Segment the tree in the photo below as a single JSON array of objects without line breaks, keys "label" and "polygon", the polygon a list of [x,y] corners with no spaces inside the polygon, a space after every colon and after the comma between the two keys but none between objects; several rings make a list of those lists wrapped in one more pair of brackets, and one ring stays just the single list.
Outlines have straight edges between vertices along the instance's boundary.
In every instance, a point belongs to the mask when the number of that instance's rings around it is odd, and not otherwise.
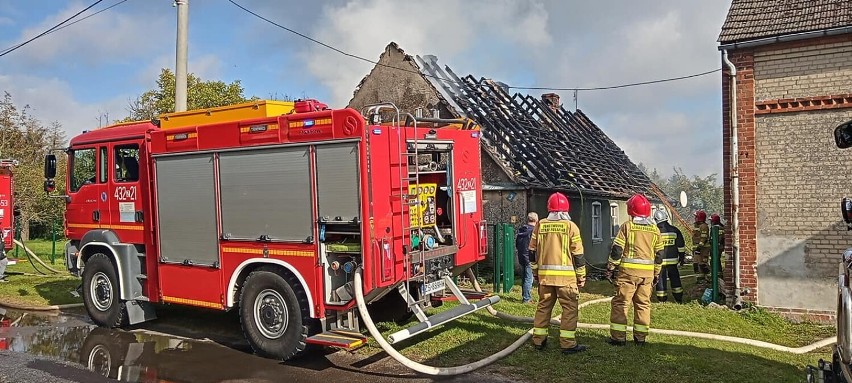
[{"label": "tree", "polygon": [[704,210],[709,214],[715,213],[722,214],[724,207],[723,189],[719,182],[717,173],[702,177],[697,175],[687,176],[681,168],[673,168],[673,174],[665,179],[659,175],[656,169],[648,169],[645,165],[640,163],[639,167],[667,196],[677,198],[683,190],[688,195],[688,206],[684,207],[676,206],[676,210],[685,219],[689,220],[693,212],[700,209]]},{"label": "tree", "polygon": [[[61,200],[47,198],[43,190],[43,163],[44,155],[54,148],[61,148],[67,144],[61,124],[55,122],[46,126],[29,114],[30,106],[17,107],[14,103],[11,95],[7,91],[0,102],[0,157],[18,160],[20,164],[15,168],[14,175],[16,205],[20,208],[21,214],[17,219],[22,231],[21,237],[25,240],[29,240],[31,228],[42,229],[50,225],[51,219],[62,219],[65,206]],[[64,156],[57,156],[57,175],[56,184],[58,193],[64,193],[64,175],[65,161]]]},{"label": "tree", "polygon": [[[239,103],[248,101],[243,94],[244,90],[239,80],[229,83],[221,81],[205,81],[190,72],[187,77],[187,106],[189,110],[209,108]],[[157,87],[145,92],[136,99],[129,102],[128,110],[130,115],[123,121],[134,121],[149,120],[155,118],[161,114],[174,112],[175,100],[175,86],[176,82],[174,73],[164,68],[161,72],[157,81]]]}]

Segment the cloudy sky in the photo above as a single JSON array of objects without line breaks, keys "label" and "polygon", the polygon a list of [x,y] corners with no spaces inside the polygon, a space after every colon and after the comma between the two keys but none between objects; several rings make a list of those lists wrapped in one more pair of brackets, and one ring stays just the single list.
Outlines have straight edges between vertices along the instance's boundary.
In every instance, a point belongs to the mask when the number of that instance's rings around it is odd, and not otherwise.
[{"label": "cloudy sky", "polygon": [[[390,41],[395,41],[409,54],[433,54],[457,73],[492,78],[514,86],[566,88],[607,86],[688,75],[721,67],[716,40],[730,0],[685,1],[679,0],[636,1],[620,0],[582,1],[540,0],[336,0],[297,2],[265,0],[234,0],[265,17],[355,55],[376,59]],[[176,11],[171,0],[127,0],[112,9],[38,39],[0,59],[0,91],[10,92],[17,104],[30,104],[34,115],[46,122],[59,121],[71,135],[97,126],[107,114],[111,120],[127,117],[127,102],[153,86],[161,67],[174,68]],[[334,107],[346,106],[358,82],[373,65],[346,57],[259,20],[224,0],[190,0],[189,70],[205,79],[242,80],[247,95],[319,98]],[[579,106],[638,163],[642,162],[667,174],[676,166],[701,175],[721,172],[721,73],[686,80],[617,90],[579,92]],[[0,0],[0,48],[6,48],[36,35],[90,5],[95,0]],[[559,92],[566,107],[573,108],[573,92]],[[105,0],[81,17],[122,1]]]}]

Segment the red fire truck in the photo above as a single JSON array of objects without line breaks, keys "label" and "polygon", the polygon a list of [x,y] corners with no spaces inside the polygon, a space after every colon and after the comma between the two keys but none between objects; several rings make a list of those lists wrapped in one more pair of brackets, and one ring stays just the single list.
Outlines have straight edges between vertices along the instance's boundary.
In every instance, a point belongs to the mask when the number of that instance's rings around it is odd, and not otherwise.
[{"label": "red fire truck", "polygon": [[[352,109],[331,110],[312,99],[290,103],[262,101],[226,107],[164,115],[155,121],[126,123],[82,133],[69,141],[67,183],[66,208],[66,258],[69,270],[82,278],[84,303],[90,316],[99,326],[114,327],[155,319],[155,304],[180,304],[220,310],[239,309],[245,336],[259,355],[287,360],[310,344],[352,348],[364,344],[353,294],[353,272],[361,268],[366,302],[379,314],[391,314],[391,319],[405,319],[415,313],[422,323],[396,336],[397,341],[498,301],[496,297],[463,304],[436,318],[427,318],[423,311],[448,289],[459,294],[451,279],[484,258],[487,249],[486,226],[482,218],[479,129],[467,121],[424,119],[402,114],[391,104],[372,106],[362,114]],[[46,156],[45,190],[52,190],[56,157]],[[392,123],[380,120],[390,115]]]},{"label": "red fire truck", "polygon": [[5,250],[9,250],[13,247],[14,219],[18,211],[15,206],[14,195],[13,170],[18,163],[17,161],[8,159],[0,159],[0,231],[3,235],[3,241],[2,245]]}]

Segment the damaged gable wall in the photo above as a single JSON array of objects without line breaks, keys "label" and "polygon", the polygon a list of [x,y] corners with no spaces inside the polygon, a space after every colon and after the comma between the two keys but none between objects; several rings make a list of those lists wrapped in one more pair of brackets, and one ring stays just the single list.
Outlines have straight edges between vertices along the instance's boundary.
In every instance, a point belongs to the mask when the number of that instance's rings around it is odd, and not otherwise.
[{"label": "damaged gable wall", "polygon": [[431,116],[431,109],[438,109],[441,118],[451,118],[455,117],[437,95],[436,91],[428,81],[422,77],[412,58],[404,53],[395,43],[390,43],[380,57],[379,62],[368,75],[364,77],[354,92],[353,97],[347,106],[360,111],[366,105],[382,102],[393,102],[403,112],[414,114],[417,108],[424,108],[423,116]]}]

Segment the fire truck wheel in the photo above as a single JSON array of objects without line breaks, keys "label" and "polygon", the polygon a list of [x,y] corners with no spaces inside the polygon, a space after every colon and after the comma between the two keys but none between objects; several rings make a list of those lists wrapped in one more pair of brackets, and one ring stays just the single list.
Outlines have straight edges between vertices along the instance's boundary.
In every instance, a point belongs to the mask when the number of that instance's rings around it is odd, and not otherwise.
[{"label": "fire truck wheel", "polygon": [[86,263],[83,273],[83,286],[84,304],[89,315],[97,325],[112,328],[122,326],[126,311],[125,302],[120,299],[120,293],[116,271],[114,266],[107,256],[100,252],[91,256]]},{"label": "fire truck wheel", "polygon": [[256,353],[261,356],[283,360],[287,360],[306,349],[306,340],[308,328],[305,324],[303,311],[299,304],[298,298],[290,283],[282,276],[272,271],[259,270],[251,273],[246,280],[240,296],[240,317],[243,330],[247,339]]}]

